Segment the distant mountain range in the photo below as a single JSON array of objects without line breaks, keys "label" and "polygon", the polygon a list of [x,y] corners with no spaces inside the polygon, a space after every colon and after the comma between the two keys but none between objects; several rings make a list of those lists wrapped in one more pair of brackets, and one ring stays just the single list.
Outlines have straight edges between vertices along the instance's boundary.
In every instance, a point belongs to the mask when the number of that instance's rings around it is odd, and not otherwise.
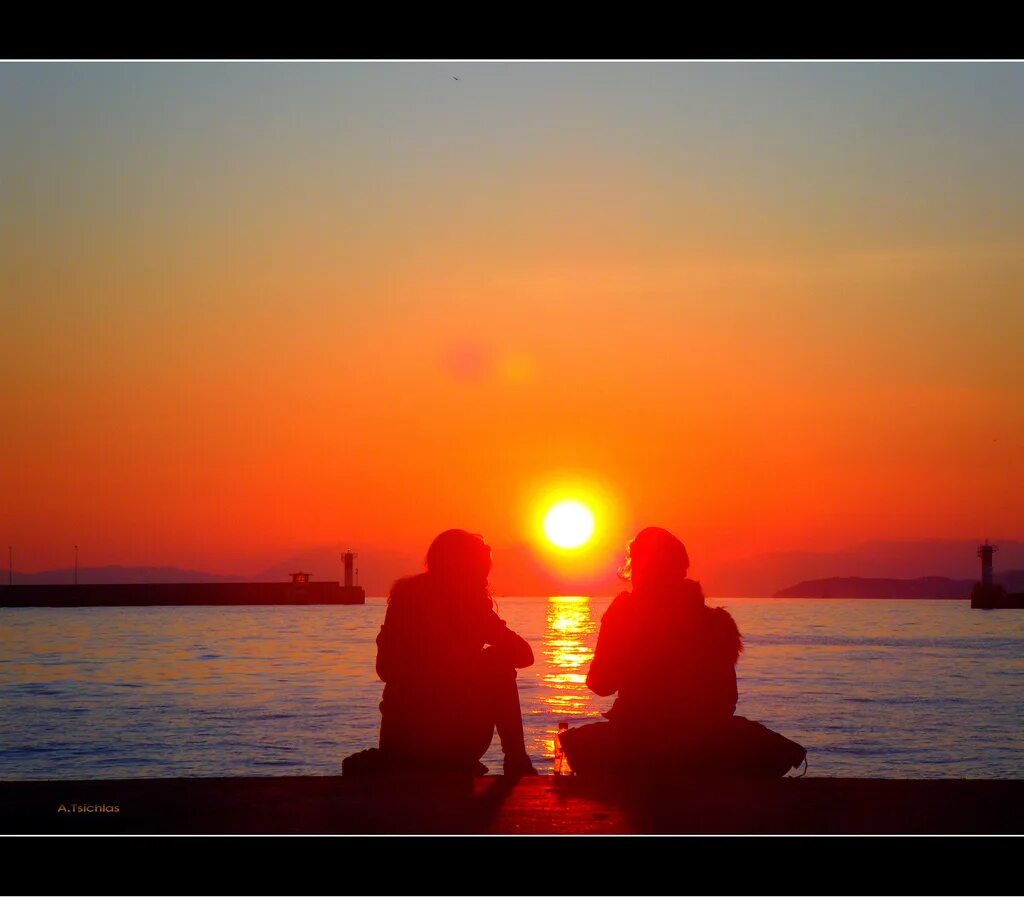
[{"label": "distant mountain range", "polygon": [[[615,572],[622,562],[622,555],[611,555],[595,566],[597,572],[568,580],[562,577],[528,544],[519,543],[493,548],[493,570],[490,580],[495,596],[539,596],[581,594],[611,596],[624,588]],[[355,565],[359,573],[359,582],[370,596],[384,596],[398,577],[422,572],[424,557],[369,545],[359,549]],[[299,569],[312,571],[317,578],[338,579],[342,575],[340,556],[347,546],[342,542],[334,545],[317,547],[294,555],[268,568],[255,579],[277,580]]]},{"label": "distant mountain range", "polygon": [[[698,573],[707,594],[719,597],[746,597],[771,596],[798,583],[829,578],[906,579],[937,577],[974,582],[980,580],[980,564],[976,551],[980,540],[928,540],[914,542],[874,541],[840,550],[826,552],[798,551],[779,552],[723,562],[710,569],[700,568]],[[991,538],[1001,549],[995,556],[995,571],[1024,569],[1024,542]]]},{"label": "distant mountain range", "polygon": [[[943,577],[925,577],[910,579],[867,578],[853,577],[833,577],[802,582],[774,593],[777,598],[827,598],[944,599],[968,599],[977,580],[960,580]],[[1009,592],[1024,592],[1024,570],[1006,572],[994,579]]]},{"label": "distant mountain range", "polygon": [[[706,564],[695,551],[691,575],[701,581],[708,597],[766,597],[798,590],[801,594],[818,589],[818,598],[824,583],[846,595],[852,591],[876,595],[880,589],[904,597],[918,597],[918,588],[955,596],[964,598],[980,576],[980,563],[976,555],[978,540],[909,542],[871,542],[831,552],[789,551]],[[357,540],[313,547],[293,555],[252,576],[216,574],[174,567],[118,566],[79,568],[80,583],[284,581],[290,573],[304,569],[323,581],[342,579],[341,555],[351,544],[358,552],[359,581],[369,596],[384,596],[396,578],[422,570],[422,557],[370,545],[360,546]],[[578,594],[613,595],[625,586],[615,575],[624,558],[616,551],[599,562],[592,573],[570,579],[559,575],[528,543],[495,547],[492,585],[496,596]],[[1014,585],[1009,579],[1024,570],[1024,542],[992,539],[1001,548],[995,559],[998,580],[1006,581],[1008,591],[1024,591],[1024,581]],[[15,574],[15,583],[72,583],[75,575],[72,568]],[[0,572],[0,584],[7,580]]]},{"label": "distant mountain range", "polygon": [[[980,577],[980,563],[976,555],[978,540],[911,542],[872,542],[833,552],[780,552],[711,565],[702,563],[696,554],[691,574],[702,582],[706,594],[713,597],[769,597],[798,582],[832,577],[902,579],[937,577],[976,582]],[[610,553],[588,574],[568,579],[557,574],[528,543],[494,547],[492,585],[497,596],[579,594],[612,596],[625,587],[615,574],[623,559],[621,552]],[[395,578],[422,570],[422,557],[370,546],[360,550],[356,565],[368,596],[385,595]],[[311,570],[319,578],[336,579],[340,578],[340,556],[347,544],[315,547],[277,563],[255,579],[278,579],[298,569]],[[1001,549],[996,556],[996,568],[1024,569],[1024,542],[994,539]]]}]

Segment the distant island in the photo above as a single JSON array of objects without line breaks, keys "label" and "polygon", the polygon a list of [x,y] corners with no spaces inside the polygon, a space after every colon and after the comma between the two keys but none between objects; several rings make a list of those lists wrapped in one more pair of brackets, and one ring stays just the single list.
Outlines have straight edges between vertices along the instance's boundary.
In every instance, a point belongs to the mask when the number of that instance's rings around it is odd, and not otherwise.
[{"label": "distant island", "polygon": [[[968,600],[977,580],[936,577],[925,577],[910,579],[847,577],[832,577],[822,579],[806,580],[776,592],[773,597],[781,598],[846,599],[921,599]],[[1024,591],[1024,570],[1012,570],[996,576],[995,580],[1010,592]]]}]

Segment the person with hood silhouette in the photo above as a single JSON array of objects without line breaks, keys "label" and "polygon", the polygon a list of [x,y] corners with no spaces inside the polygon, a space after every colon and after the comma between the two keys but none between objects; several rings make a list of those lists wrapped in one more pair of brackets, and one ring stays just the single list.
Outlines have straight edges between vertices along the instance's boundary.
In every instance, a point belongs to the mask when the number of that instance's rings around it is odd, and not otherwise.
[{"label": "person with hood silhouette", "polygon": [[604,721],[561,732],[559,739],[569,765],[576,774],[634,772],[639,768],[664,771],[780,776],[805,762],[805,748],[753,721],[735,715],[738,696],[735,666],[744,647],[736,622],[725,608],[707,606],[700,584],[687,577],[690,561],[684,544],[664,528],[647,527],[630,542],[621,575],[633,588],[618,595],[604,614],[586,685],[599,696],[618,695]]}]

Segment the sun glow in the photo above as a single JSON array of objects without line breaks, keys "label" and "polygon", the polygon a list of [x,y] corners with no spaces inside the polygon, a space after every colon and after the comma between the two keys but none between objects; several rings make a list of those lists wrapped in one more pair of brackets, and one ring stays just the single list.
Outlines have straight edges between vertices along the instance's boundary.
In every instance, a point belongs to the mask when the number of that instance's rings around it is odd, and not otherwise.
[{"label": "sun glow", "polygon": [[524,484],[521,499],[523,534],[533,545],[537,561],[561,578],[565,591],[585,589],[584,581],[601,576],[615,565],[626,541],[622,507],[601,477],[574,471],[548,471],[544,477]]},{"label": "sun glow", "polygon": [[594,516],[590,509],[580,501],[569,499],[557,502],[546,513],[543,524],[545,534],[551,543],[562,549],[575,549],[581,547],[591,540],[594,530]]}]

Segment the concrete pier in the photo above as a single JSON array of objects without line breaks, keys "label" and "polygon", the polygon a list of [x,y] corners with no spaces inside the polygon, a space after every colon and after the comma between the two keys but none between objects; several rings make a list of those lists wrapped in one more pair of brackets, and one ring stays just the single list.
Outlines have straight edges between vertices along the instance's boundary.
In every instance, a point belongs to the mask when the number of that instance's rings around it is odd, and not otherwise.
[{"label": "concrete pier", "polygon": [[365,604],[365,591],[359,586],[345,587],[334,581],[305,581],[297,582],[158,583],[55,585],[0,585],[0,607],[79,607],[309,605],[313,604],[330,605]]},{"label": "concrete pier", "polygon": [[22,782],[0,782],[0,830],[4,833],[149,833],[402,834],[425,833],[557,834],[735,833],[748,834],[1001,834],[1024,832],[1024,780],[906,780],[815,778],[768,780],[697,780],[662,778],[644,781],[597,784],[571,777],[538,776],[512,781],[496,776],[471,779],[370,780],[332,777],[205,778]]}]

